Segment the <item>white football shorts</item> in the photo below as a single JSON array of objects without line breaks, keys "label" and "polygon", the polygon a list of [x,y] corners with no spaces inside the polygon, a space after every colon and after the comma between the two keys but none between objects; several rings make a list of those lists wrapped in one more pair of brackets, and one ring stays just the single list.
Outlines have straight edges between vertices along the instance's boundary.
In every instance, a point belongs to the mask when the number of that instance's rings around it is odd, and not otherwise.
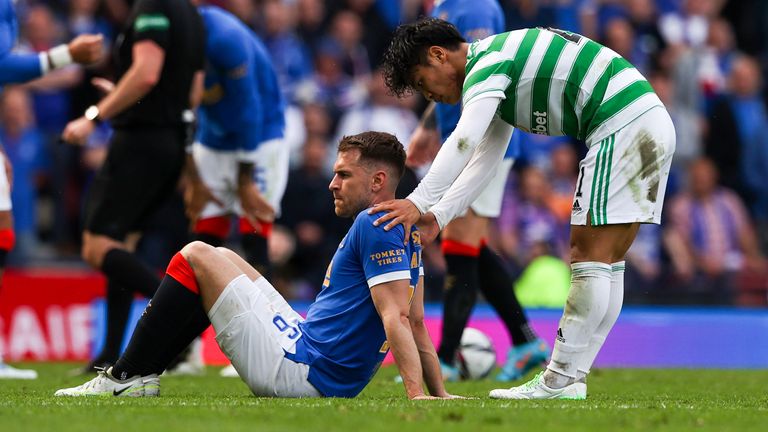
[{"label": "white football shorts", "polygon": [[476,215],[489,218],[495,218],[500,215],[505,187],[510,170],[514,163],[514,159],[503,159],[497,168],[497,173],[478,197],[470,206]]},{"label": "white football shorts", "polygon": [[214,328],[218,345],[237,371],[239,375],[256,396],[279,397],[322,397],[321,393],[307,380],[309,366],[285,358],[285,352],[295,352],[295,343],[302,335],[297,325],[303,318],[295,312],[267,280],[262,277],[253,282],[245,275],[241,275],[231,281],[225,288],[208,313],[211,322]]},{"label": "white football shorts", "polygon": [[592,226],[629,223],[660,223],[666,187],[676,142],[675,128],[665,107],[657,106],[646,112],[618,131],[598,141],[591,143],[586,157],[580,162],[578,180],[573,202],[571,225],[586,225],[589,217]]},{"label": "white football shorts", "polygon": [[[241,216],[243,214],[237,194],[237,173],[238,161],[236,152],[218,150],[207,147],[197,141],[193,146],[193,157],[202,180],[223,205],[212,202],[207,203],[201,214],[201,218],[209,218],[233,213]],[[280,204],[287,185],[289,168],[289,149],[281,139],[273,139],[260,144],[256,151],[255,177],[261,193],[276,211],[276,217],[280,216]]]}]

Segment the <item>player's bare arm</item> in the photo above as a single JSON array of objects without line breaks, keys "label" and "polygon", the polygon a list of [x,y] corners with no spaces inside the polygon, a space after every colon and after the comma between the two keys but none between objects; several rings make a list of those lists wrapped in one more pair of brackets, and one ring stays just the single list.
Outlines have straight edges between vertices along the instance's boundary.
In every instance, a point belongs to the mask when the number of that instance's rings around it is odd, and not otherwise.
[{"label": "player's bare arm", "polygon": [[275,217],[275,210],[264,197],[260,192],[258,186],[254,180],[254,163],[246,162],[241,161],[238,165],[238,176],[237,183],[238,193],[245,216],[254,226],[258,226],[260,221],[267,222],[272,222]]},{"label": "player's bare arm", "polygon": [[426,396],[423,389],[422,370],[418,349],[411,330],[409,319],[409,305],[410,289],[408,280],[397,280],[380,284],[371,288],[372,299],[382,321],[387,340],[396,362],[405,387],[406,393],[409,399],[422,399]]},{"label": "player's bare arm", "polygon": [[437,128],[436,114],[435,112],[436,104],[432,101],[422,115],[419,125],[413,133],[407,148],[407,154],[406,165],[413,168],[418,167],[432,161],[435,157],[440,147],[440,137]]},{"label": "player's bare arm", "polygon": [[68,123],[62,134],[62,139],[66,142],[77,145],[84,145],[95,127],[94,120],[107,120],[120,113],[137,102],[152,90],[159,80],[165,58],[165,51],[153,41],[145,40],[135,44],[132,51],[134,60],[127,72],[110,93],[96,105],[96,109],[90,113]]},{"label": "player's bare arm", "polygon": [[196,223],[203,209],[208,202],[214,202],[219,205],[223,205],[222,201],[217,198],[206,185],[201,178],[198,171],[191,154],[187,154],[184,169],[183,181],[184,187],[184,194],[185,212],[192,226]]},{"label": "player's bare arm", "polygon": [[446,399],[464,398],[463,397],[450,394],[445,388],[437,354],[424,321],[423,277],[421,277],[412,300],[410,308],[409,319],[410,325],[419,355],[423,373],[423,378],[430,395]]}]

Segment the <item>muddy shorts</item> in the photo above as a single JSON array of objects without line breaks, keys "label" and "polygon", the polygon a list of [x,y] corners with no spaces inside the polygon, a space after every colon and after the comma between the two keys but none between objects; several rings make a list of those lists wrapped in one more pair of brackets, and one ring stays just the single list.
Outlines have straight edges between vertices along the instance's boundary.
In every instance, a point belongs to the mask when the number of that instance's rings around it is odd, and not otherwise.
[{"label": "muddy shorts", "polygon": [[664,106],[657,106],[646,112],[621,129],[598,141],[591,143],[587,155],[580,163],[578,180],[573,202],[571,225],[599,225],[633,223],[660,223],[665,191],[676,141],[675,130],[669,115]]}]

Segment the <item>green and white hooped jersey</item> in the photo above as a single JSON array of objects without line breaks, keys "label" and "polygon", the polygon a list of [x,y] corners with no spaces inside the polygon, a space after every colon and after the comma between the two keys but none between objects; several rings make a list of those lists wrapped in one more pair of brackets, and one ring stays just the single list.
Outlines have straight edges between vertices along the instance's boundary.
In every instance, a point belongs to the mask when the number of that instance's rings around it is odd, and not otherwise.
[{"label": "green and white hooped jersey", "polygon": [[587,146],[616,131],[653,107],[663,105],[649,83],[636,68],[615,52],[583,36],[555,29],[533,28],[498,34],[471,44],[467,56],[466,74],[462,92],[462,102],[465,107],[474,100],[485,97],[502,97],[498,112],[502,120],[524,131],[546,135],[565,135],[587,141]]}]

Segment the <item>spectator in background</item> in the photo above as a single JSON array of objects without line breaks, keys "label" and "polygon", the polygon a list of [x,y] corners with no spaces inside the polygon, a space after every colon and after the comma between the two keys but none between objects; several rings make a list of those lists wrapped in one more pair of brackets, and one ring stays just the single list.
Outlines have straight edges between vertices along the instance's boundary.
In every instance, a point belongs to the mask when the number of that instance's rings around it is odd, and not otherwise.
[{"label": "spectator in background", "polygon": [[649,75],[649,81],[669,112],[675,126],[677,141],[675,155],[673,159],[671,176],[680,177],[691,161],[699,157],[702,152],[702,128],[704,124],[704,119],[698,111],[684,105],[678,105],[677,101],[673,96],[675,91],[674,83],[668,75],[660,72]]},{"label": "spectator in background", "polygon": [[292,296],[304,299],[313,299],[316,294],[317,281],[323,279],[326,269],[327,258],[333,254],[344,233],[349,227],[351,221],[339,218],[335,216],[333,203],[329,196],[328,185],[331,179],[327,174],[326,163],[330,148],[320,135],[309,135],[304,147],[300,166],[290,171],[288,184],[282,202],[283,214],[277,223],[286,227],[295,237],[295,251],[288,263],[288,269],[283,269],[297,282],[292,289]]},{"label": "spectator in background", "polygon": [[701,157],[690,166],[687,190],[676,196],[670,202],[670,218],[665,226],[664,241],[672,261],[674,276],[678,282],[672,285],[680,287],[683,301],[692,301],[700,303],[733,304],[736,287],[734,279],[738,272],[747,268],[765,269],[765,262],[758,248],[754,229],[742,200],[730,189],[719,186],[717,168],[711,160]]},{"label": "spectator in background", "polygon": [[535,167],[527,167],[521,172],[518,187],[510,187],[515,183],[508,181],[503,202],[501,214],[497,220],[499,250],[517,264],[518,268],[522,269],[535,258],[542,255],[563,256],[564,250],[563,238],[567,238],[567,231],[563,237],[562,229],[550,207],[550,186],[543,171]]},{"label": "spectator in background", "polygon": [[636,238],[626,255],[625,284],[625,302],[636,303],[647,303],[656,299],[656,295],[664,295],[658,288],[661,275],[662,265],[661,258],[662,236],[661,226],[653,224],[643,224],[639,228]]},{"label": "spectator in background", "polygon": [[362,44],[363,30],[363,22],[360,16],[349,10],[343,10],[336,13],[333,18],[330,29],[330,36],[322,43],[335,45],[339,53],[339,58],[343,72],[355,81],[366,80],[370,77],[371,69],[368,51],[366,47]]},{"label": "spectator in background", "polygon": [[392,133],[402,142],[407,142],[418,124],[418,119],[409,105],[413,105],[414,98],[400,100],[389,94],[385,85],[382,74],[378,71],[373,74],[368,86],[368,97],[364,103],[356,106],[346,112],[341,119],[337,129],[335,142],[339,142],[342,136],[352,135],[367,131],[378,131]]},{"label": "spectator in background", "polygon": [[[344,4],[341,8],[345,8],[358,15],[361,21],[365,24],[362,30],[362,43],[365,47],[369,56],[369,69],[376,69],[390,41],[393,27],[389,25],[376,5],[376,0],[344,0]],[[395,1],[387,0],[388,3],[398,3]]]},{"label": "spectator in background", "polygon": [[615,51],[623,57],[631,62],[641,73],[645,74],[649,71],[651,60],[640,48],[638,44],[639,40],[636,36],[633,28],[629,20],[623,17],[616,17],[608,21],[604,30],[604,44]]},{"label": "spectator in background", "polygon": [[728,80],[728,92],[714,104],[709,124],[710,128],[706,149],[707,155],[718,164],[721,171],[723,184],[738,191],[749,205],[752,213],[763,227],[768,221],[768,145],[768,110],[760,92],[762,87],[760,69],[755,59],[747,56],[741,56],[733,62],[731,73]]},{"label": "spectator in background", "polygon": [[501,1],[505,14],[505,21],[508,29],[517,29],[537,27],[557,27],[557,15],[551,1],[529,0],[507,0]]},{"label": "spectator in background", "polygon": [[701,54],[699,69],[697,76],[705,99],[705,107],[708,111],[713,100],[727,89],[727,77],[730,73],[733,62],[737,56],[734,41],[733,31],[731,25],[723,19],[716,19],[711,22],[706,46]]},{"label": "spectator in background", "polygon": [[[36,124],[42,136],[45,150],[51,156],[51,196],[53,200],[53,238],[61,250],[76,249],[75,245],[79,234],[80,191],[82,187],[78,162],[81,153],[80,149],[59,145],[59,135],[70,118],[72,110],[71,90],[83,83],[84,73],[82,67],[70,66],[52,72],[28,85],[32,91],[32,95]],[[64,42],[65,28],[48,7],[43,5],[37,5],[30,8],[22,27],[22,45],[36,52],[42,52]]]},{"label": "spectator in background", "polygon": [[315,52],[315,43],[323,38],[326,30],[327,8],[324,0],[298,0],[298,17],[297,32],[303,41],[308,44],[313,56]]},{"label": "spectator in background", "polygon": [[3,90],[0,106],[0,142],[13,168],[13,184],[11,191],[12,211],[16,241],[14,248],[9,255],[11,263],[24,265],[36,251],[38,245],[36,233],[36,216],[37,190],[44,176],[45,162],[45,152],[42,139],[35,126],[29,93],[19,87],[8,87]]},{"label": "spectator in background", "polygon": [[313,71],[312,58],[305,44],[295,33],[296,17],[296,5],[276,0],[269,0],[264,5],[263,12],[264,16],[263,41],[269,52],[279,80],[280,86],[283,91],[285,100],[290,104],[296,101],[296,88],[304,81],[310,79]]},{"label": "spectator in background", "polygon": [[711,18],[717,15],[723,2],[722,0],[684,0],[683,10],[679,12],[672,12],[664,14],[661,18],[659,23],[661,32],[667,44],[678,46],[686,46],[694,48],[702,47],[706,42]]},{"label": "spectator in background", "polygon": [[648,58],[648,70],[655,69],[660,66],[660,54],[666,48],[666,44],[661,34],[658,24],[658,16],[655,0],[626,0],[627,15],[635,35],[634,45],[644,58]]},{"label": "spectator in background", "polygon": [[[258,15],[257,2],[250,0],[224,0],[218,5],[227,9],[236,16],[248,26],[254,29],[256,28],[259,16]],[[268,17],[264,17],[264,21],[268,21]],[[215,3],[217,2],[210,1],[208,3]],[[276,1],[281,2],[281,0]]]},{"label": "spectator in background", "polygon": [[304,82],[296,91],[296,98],[303,103],[312,103],[321,105],[327,110],[332,120],[333,125],[336,125],[339,119],[344,112],[362,101],[365,96],[365,89],[362,81],[356,83],[342,68],[344,54],[338,45],[329,40],[325,40],[319,47],[315,62],[315,72],[309,80]]},{"label": "spectator in background", "polygon": [[574,146],[564,142],[553,148],[550,155],[551,159],[550,168],[547,174],[551,186],[550,201],[550,207],[565,231],[569,230],[574,193],[577,188],[577,183],[579,159]]},{"label": "spectator in background", "polygon": [[67,21],[67,26],[69,33],[73,36],[87,33],[96,34],[102,34],[108,42],[111,39],[113,31],[112,27],[106,19],[97,13],[100,5],[100,0],[70,0]]}]

